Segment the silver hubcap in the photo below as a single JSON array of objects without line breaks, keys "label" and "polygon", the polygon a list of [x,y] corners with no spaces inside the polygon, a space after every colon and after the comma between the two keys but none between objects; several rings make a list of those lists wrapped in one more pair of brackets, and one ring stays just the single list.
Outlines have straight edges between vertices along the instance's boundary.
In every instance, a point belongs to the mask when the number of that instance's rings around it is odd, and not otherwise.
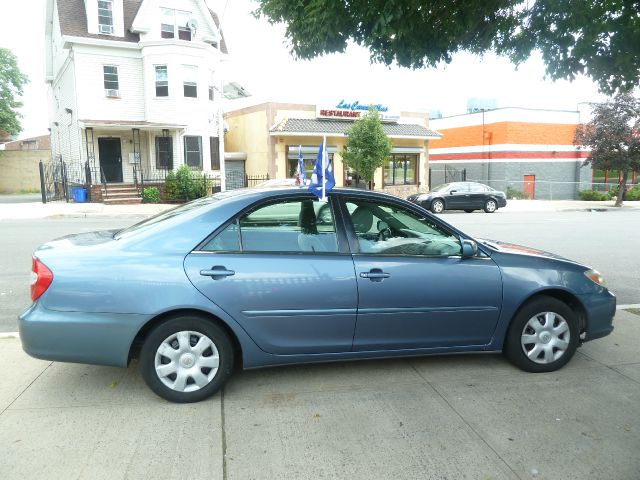
[{"label": "silver hubcap", "polygon": [[440,213],[443,211],[444,207],[443,203],[440,201],[435,201],[433,205],[433,210],[438,213]]},{"label": "silver hubcap", "polygon": [[162,383],[173,390],[183,392],[192,392],[203,388],[213,380],[219,368],[219,353],[213,341],[202,333],[190,331],[180,331],[166,338],[157,349],[155,357],[155,370]]},{"label": "silver hubcap", "polygon": [[538,364],[547,364],[558,360],[566,351],[569,345],[570,339],[570,335],[569,326],[566,320],[558,314],[553,312],[541,312],[529,319],[524,328],[522,333],[521,340],[522,349],[529,359]]},{"label": "silver hubcap", "polygon": [[488,201],[486,205],[486,207],[487,211],[492,212],[496,210],[496,203],[492,201]]}]

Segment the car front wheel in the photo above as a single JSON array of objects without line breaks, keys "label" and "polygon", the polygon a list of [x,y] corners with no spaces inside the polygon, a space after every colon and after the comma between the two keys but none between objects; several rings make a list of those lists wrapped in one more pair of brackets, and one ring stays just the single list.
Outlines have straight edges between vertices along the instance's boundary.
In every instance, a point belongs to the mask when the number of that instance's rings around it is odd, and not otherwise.
[{"label": "car front wheel", "polygon": [[443,200],[439,199],[436,199],[432,201],[431,207],[431,211],[436,214],[441,213],[444,211],[445,207]]},{"label": "car front wheel", "polygon": [[523,370],[531,372],[548,372],[556,370],[565,365],[574,354],[579,342],[579,328],[576,314],[563,302],[551,297],[539,297],[526,304],[513,319],[506,338],[504,352],[511,362]]},{"label": "car front wheel", "polygon": [[168,401],[179,403],[188,403],[204,400],[219,390],[231,374],[233,365],[233,348],[227,334],[218,326],[206,319],[195,316],[176,316],[164,321],[151,331],[144,342],[140,354],[140,370],[143,378],[152,391]]},{"label": "car front wheel", "polygon": [[484,211],[487,213],[494,213],[498,208],[496,201],[492,199],[490,199],[485,202]]}]

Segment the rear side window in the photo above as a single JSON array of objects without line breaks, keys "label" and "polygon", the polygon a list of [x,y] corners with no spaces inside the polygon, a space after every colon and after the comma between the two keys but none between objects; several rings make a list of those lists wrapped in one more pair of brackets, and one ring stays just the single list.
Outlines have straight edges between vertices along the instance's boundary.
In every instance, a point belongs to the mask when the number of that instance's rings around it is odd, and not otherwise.
[{"label": "rear side window", "polygon": [[312,199],[302,199],[274,203],[259,207],[245,214],[216,235],[202,250],[209,251],[275,252],[285,253],[337,253],[338,249],[335,224],[331,206],[327,203]]}]

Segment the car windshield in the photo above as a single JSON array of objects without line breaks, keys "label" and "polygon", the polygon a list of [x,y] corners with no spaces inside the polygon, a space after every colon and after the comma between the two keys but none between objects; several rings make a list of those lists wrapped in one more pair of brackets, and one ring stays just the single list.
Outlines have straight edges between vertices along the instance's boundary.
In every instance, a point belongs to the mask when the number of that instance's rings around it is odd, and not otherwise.
[{"label": "car windshield", "polygon": [[167,220],[209,204],[219,199],[217,195],[213,195],[194,200],[188,203],[176,207],[158,214],[117,232],[114,234],[113,238],[117,240],[139,231],[143,230],[151,226]]}]

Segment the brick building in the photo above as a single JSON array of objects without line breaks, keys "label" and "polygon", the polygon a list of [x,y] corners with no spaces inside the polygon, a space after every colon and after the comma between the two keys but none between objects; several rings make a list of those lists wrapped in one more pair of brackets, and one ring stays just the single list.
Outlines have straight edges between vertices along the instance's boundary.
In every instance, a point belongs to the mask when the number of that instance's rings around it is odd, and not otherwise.
[{"label": "brick building", "polygon": [[543,110],[519,108],[501,108],[492,110],[431,120],[430,126],[443,135],[441,139],[433,140],[430,145],[431,186],[450,180],[452,170],[469,180],[479,181],[504,191],[509,187],[515,190],[526,192],[530,198],[549,199],[568,199],[577,198],[579,190],[590,189],[594,181],[592,167],[582,165],[589,153],[579,150],[573,143],[576,127],[581,122],[580,113],[575,111]]}]

